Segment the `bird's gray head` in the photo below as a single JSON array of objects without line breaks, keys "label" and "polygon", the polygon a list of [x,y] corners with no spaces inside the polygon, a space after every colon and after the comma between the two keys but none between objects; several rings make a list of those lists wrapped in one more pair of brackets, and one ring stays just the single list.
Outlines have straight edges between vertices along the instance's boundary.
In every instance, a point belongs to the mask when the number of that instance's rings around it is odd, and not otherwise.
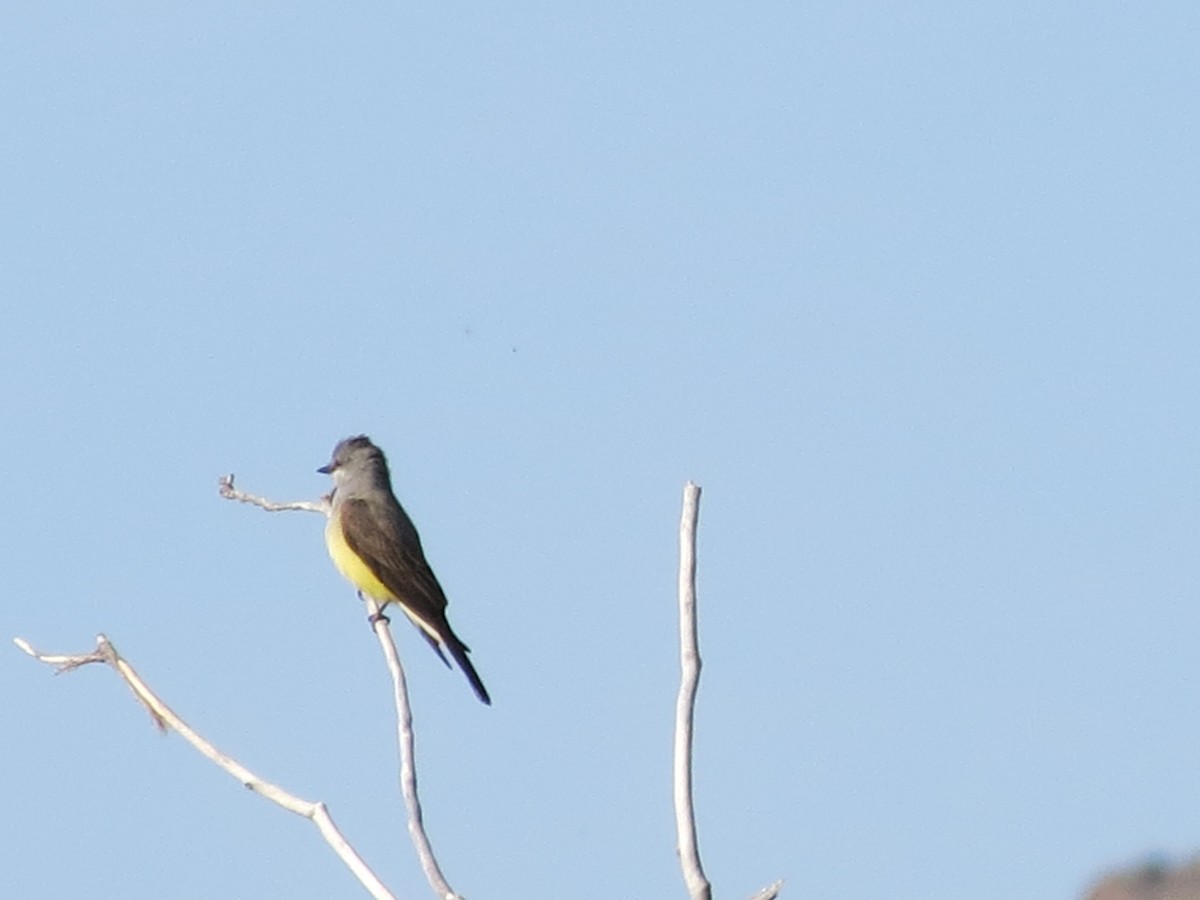
[{"label": "bird's gray head", "polygon": [[353,474],[364,473],[380,473],[387,479],[387,464],[382,450],[378,447],[365,434],[344,439],[335,446],[330,462],[316,471],[331,475],[336,485],[340,484]]}]

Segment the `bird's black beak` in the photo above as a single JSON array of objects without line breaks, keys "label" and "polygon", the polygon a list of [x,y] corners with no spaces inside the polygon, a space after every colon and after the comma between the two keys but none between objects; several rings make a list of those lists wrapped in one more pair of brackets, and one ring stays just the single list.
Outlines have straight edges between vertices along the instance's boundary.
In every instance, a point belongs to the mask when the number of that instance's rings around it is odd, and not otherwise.
[{"label": "bird's black beak", "polygon": [[316,471],[321,474],[331,474],[334,469],[333,463],[330,463],[317,469]]}]

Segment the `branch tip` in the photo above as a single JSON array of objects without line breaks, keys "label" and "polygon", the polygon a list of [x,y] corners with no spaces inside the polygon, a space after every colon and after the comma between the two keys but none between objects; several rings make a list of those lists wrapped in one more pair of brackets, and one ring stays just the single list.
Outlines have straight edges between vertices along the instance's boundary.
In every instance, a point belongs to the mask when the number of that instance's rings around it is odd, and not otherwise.
[{"label": "branch tip", "polygon": [[776,900],[784,884],[784,880],[780,879],[760,891],[751,897],[750,900]]}]

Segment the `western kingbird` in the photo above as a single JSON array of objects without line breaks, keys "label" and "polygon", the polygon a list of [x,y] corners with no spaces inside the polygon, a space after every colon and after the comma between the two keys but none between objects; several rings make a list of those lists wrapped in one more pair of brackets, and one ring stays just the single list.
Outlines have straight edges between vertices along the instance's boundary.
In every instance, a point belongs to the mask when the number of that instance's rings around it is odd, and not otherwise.
[{"label": "western kingbird", "polygon": [[448,667],[443,647],[450,653],[482,702],[490,705],[490,696],[467,655],[469,649],[453,632],[446,617],[447,598],[427,561],[416,528],[394,495],[385,455],[367,436],[363,435],[343,439],[335,446],[330,463],[317,470],[333,477],[332,509],[325,532],[328,551],[338,570],[355,586],[360,595],[367,594],[382,606],[395,602],[415,625]]}]

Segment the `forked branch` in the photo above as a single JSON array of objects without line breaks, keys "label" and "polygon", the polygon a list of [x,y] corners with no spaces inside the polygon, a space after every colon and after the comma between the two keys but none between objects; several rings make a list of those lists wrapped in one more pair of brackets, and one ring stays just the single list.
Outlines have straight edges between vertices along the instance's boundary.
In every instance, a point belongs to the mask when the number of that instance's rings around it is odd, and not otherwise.
[{"label": "forked branch", "polygon": [[14,640],[18,647],[33,658],[55,667],[57,673],[67,672],[88,664],[101,663],[109,665],[129,687],[137,699],[148,711],[159,730],[174,730],[205,757],[250,789],[287,810],[312,821],[325,840],[375,900],[395,900],[395,896],[386,888],[339,831],[324,803],[304,800],[263,779],[217,748],[193,729],[168,706],[143,680],[104,635],[98,635],[96,650],[90,653],[69,655],[46,654],[36,650],[21,637]]},{"label": "forked branch", "polygon": [[[397,732],[400,760],[399,780],[406,807],[408,830],[423,871],[434,893],[442,900],[463,900],[449,885],[438,864],[424,826],[423,815],[418,793],[415,765],[415,741],[412,725],[412,715],[405,677],[387,618],[381,615],[379,605],[368,598],[367,609],[392,679],[394,700],[397,716]],[[219,479],[219,492],[223,497],[257,506],[271,512],[293,510],[319,512],[327,516],[331,513],[332,506],[328,495],[316,503],[308,501],[276,502],[234,488],[234,476],[230,474]]]}]

